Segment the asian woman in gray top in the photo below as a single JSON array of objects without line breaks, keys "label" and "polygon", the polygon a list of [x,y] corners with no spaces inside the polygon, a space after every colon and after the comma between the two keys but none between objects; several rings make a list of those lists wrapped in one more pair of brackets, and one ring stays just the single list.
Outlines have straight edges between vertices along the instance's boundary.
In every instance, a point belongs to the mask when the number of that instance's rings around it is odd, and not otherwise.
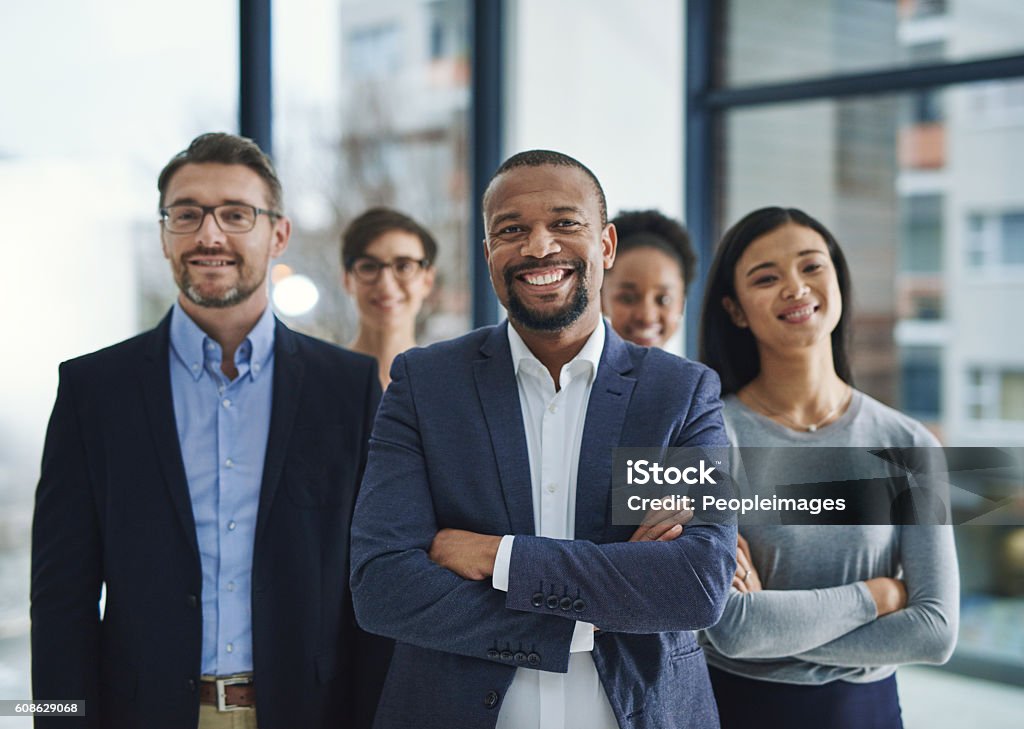
[{"label": "asian woman in gray top", "polygon": [[[733,590],[721,621],[702,635],[724,729],[747,727],[894,729],[902,726],[894,672],[899,663],[945,663],[955,644],[958,618],[958,572],[950,526],[813,526],[750,526],[741,528]],[[701,359],[721,375],[725,424],[733,445],[769,447],[810,446],[908,447],[939,445],[925,427],[853,388],[847,354],[851,313],[849,270],[835,237],[820,223],[797,209],[763,208],[747,215],[725,234],[709,272],[701,324]]]}]

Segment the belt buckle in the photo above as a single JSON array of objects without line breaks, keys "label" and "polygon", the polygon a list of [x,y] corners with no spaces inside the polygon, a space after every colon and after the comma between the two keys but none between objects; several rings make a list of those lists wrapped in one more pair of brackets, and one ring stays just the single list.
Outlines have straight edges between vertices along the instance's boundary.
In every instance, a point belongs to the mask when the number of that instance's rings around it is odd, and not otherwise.
[{"label": "belt buckle", "polygon": [[246,685],[252,683],[252,678],[247,676],[235,677],[221,678],[215,679],[217,694],[217,709],[222,712],[243,710],[247,707],[226,703],[226,686],[233,685]]}]

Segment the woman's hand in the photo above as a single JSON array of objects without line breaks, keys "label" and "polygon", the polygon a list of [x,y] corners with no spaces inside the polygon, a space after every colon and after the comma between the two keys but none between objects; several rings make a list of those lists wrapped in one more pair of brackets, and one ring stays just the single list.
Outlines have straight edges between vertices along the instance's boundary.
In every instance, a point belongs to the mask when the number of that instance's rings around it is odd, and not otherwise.
[{"label": "woman's hand", "polygon": [[753,565],[747,540],[738,533],[737,556],[737,569],[732,581],[732,586],[736,588],[742,593],[758,592],[763,589],[759,576]]},{"label": "woman's hand", "polygon": [[865,583],[876,605],[878,618],[905,608],[908,600],[906,587],[903,581],[894,578],[884,577],[879,577],[866,580]]}]

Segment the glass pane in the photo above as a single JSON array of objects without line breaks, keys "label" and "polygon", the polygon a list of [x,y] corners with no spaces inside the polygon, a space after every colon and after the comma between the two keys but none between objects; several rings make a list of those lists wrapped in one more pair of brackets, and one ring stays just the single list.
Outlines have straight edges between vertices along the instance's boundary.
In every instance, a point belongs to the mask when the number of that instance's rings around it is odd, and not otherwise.
[{"label": "glass pane", "polygon": [[1002,234],[1001,238],[1002,248],[1002,262],[1006,264],[1019,265],[1024,264],[1024,213],[1017,212],[1005,214],[1002,219]]},{"label": "glass pane", "polygon": [[934,194],[906,196],[903,208],[903,224],[901,254],[901,263],[903,270],[910,272],[937,272],[941,270],[942,262],[942,196]]},{"label": "glass pane", "polygon": [[0,304],[5,312],[4,335],[18,353],[0,360],[0,639],[0,698],[29,698],[28,609],[30,523],[45,426],[55,398],[58,363],[122,340],[153,324],[170,306],[176,290],[159,246],[156,179],[163,165],[200,132],[236,128],[238,75],[237,3],[183,0],[172,7],[124,0],[37,0],[5,4],[4,22],[0,24],[0,68],[4,69],[3,111],[0,115],[0,197],[4,202],[5,238],[4,265],[0,270]]},{"label": "glass pane", "polygon": [[357,319],[355,304],[341,287],[340,236],[347,223],[371,206],[386,205],[410,215],[430,230],[439,244],[437,283],[425,306],[417,339],[423,344],[463,333],[469,328],[469,174],[468,161],[469,57],[468,0],[402,0],[382,5],[364,0],[305,0],[274,4],[275,150],[293,226],[293,242],[282,262],[280,281],[295,273],[310,278],[320,294],[314,308],[285,317],[293,327],[346,345],[355,337]]},{"label": "glass pane", "polygon": [[941,352],[938,348],[908,347],[902,353],[901,378],[901,410],[917,418],[927,420],[937,420],[941,411],[940,403],[941,393]]},{"label": "glass pane", "polygon": [[[901,0],[892,3],[875,0],[780,0],[768,3],[757,0],[729,0],[724,9],[725,53],[722,86],[733,86],[784,81],[946,60],[966,60],[1019,53],[1024,46],[1024,5],[1016,0],[972,0],[968,2],[949,2],[945,0]],[[927,118],[927,100],[922,99],[921,113]]]},{"label": "glass pane", "polygon": [[[928,420],[950,445],[990,445],[997,436],[1000,442],[1024,445],[1024,431],[992,433],[978,428],[967,416],[971,408],[966,387],[942,388],[945,382],[965,382],[967,362],[984,370],[1024,367],[1024,339],[1006,334],[1019,330],[1018,313],[1024,309],[1024,272],[1007,264],[1017,259],[1018,241],[1024,238],[1024,193],[1017,181],[1024,164],[1024,127],[1007,128],[997,135],[975,121],[969,102],[978,89],[960,85],[941,92],[935,100],[945,112],[930,141],[907,142],[921,127],[907,111],[914,101],[910,95],[785,104],[732,111],[724,116],[724,192],[720,230],[755,208],[770,204],[799,207],[823,221],[839,238],[852,268],[854,319],[853,365],[858,386],[886,403],[911,405],[921,417],[930,409]],[[919,352],[933,352],[937,361],[923,367]],[[972,259],[985,264],[980,268],[965,265]]]},{"label": "glass pane", "polygon": [[1003,372],[1001,379],[1000,406],[1000,419],[1005,420],[1024,421],[1024,372]]}]

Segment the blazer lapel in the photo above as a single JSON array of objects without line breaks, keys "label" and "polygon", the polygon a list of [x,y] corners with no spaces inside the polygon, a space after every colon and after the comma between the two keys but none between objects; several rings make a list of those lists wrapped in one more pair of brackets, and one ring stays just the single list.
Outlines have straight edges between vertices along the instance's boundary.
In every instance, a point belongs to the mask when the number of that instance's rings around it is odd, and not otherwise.
[{"label": "blazer lapel", "polygon": [[484,357],[474,362],[474,376],[478,394],[484,414],[513,534],[535,534],[530,464],[517,383],[508,340],[507,322],[493,329],[480,349]]},{"label": "blazer lapel", "polygon": [[173,405],[169,363],[169,335],[171,316],[170,312],[156,328],[147,335],[149,339],[144,348],[144,359],[140,374],[142,398],[158,457],[161,471],[170,497],[187,540],[197,560],[199,553],[191,500],[184,468]]},{"label": "blazer lapel", "polygon": [[591,392],[582,439],[577,475],[575,535],[577,539],[583,539],[600,543],[604,541],[610,513],[608,500],[611,484],[612,462],[612,449],[619,446],[625,417],[636,381],[634,377],[625,376],[632,370],[632,361],[623,340],[606,324],[606,342]]},{"label": "blazer lapel", "polygon": [[279,483],[294,421],[299,406],[304,370],[304,363],[298,351],[297,339],[293,332],[275,318],[274,366],[271,417],[260,494],[255,540],[257,545],[269,519],[271,506]]}]

